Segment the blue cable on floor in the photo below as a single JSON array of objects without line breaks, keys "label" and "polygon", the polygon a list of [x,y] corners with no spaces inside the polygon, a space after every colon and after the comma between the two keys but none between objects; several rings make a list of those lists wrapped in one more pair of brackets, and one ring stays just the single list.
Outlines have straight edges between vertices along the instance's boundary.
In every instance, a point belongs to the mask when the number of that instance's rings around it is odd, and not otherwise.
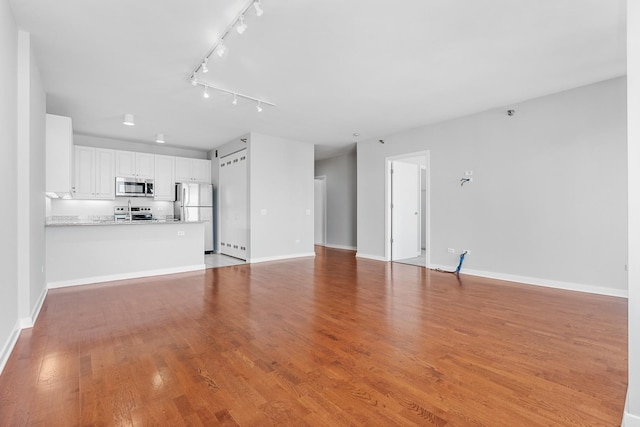
[{"label": "blue cable on floor", "polygon": [[459,274],[460,271],[466,254],[467,254],[467,250],[460,255],[459,263],[455,271],[455,274]]},{"label": "blue cable on floor", "polygon": [[446,271],[438,268],[433,270],[440,272],[449,273],[458,275],[460,272],[465,256],[467,253],[467,251],[464,251],[464,252],[460,254],[459,263],[455,271]]}]

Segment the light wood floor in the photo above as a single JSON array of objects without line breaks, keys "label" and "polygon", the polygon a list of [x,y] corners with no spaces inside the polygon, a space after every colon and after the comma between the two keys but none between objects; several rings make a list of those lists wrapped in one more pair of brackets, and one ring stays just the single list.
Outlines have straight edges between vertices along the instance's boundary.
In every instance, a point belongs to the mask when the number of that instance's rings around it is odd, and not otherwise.
[{"label": "light wood floor", "polygon": [[316,258],[227,267],[192,273],[50,290],[35,328],[23,332],[0,380],[0,426],[148,425],[189,426],[213,425],[319,425],[548,426],[619,426],[623,410],[627,375],[627,300],[556,290],[429,271],[415,266],[356,259],[353,252],[320,248]]}]

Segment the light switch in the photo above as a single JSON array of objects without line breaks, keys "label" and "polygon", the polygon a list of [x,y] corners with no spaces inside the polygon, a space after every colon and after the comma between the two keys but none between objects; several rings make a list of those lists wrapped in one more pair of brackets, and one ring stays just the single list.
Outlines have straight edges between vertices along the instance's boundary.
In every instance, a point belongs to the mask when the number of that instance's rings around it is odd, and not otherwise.
[{"label": "light switch", "polygon": [[267,216],[267,209],[261,209],[261,215],[265,216],[266,214]]},{"label": "light switch", "polygon": [[311,211],[310,209],[306,209],[305,213],[306,213],[307,216],[310,216],[311,215]]}]

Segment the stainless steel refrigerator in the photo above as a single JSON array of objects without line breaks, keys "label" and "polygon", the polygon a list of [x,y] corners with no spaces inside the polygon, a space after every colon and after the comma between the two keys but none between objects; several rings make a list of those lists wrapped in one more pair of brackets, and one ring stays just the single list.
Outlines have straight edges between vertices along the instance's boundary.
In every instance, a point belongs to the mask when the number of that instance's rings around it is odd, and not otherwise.
[{"label": "stainless steel refrigerator", "polygon": [[199,221],[204,222],[205,238],[205,252],[212,252],[214,248],[213,200],[213,186],[210,184],[188,183],[176,183],[176,200],[174,203],[174,217],[185,222],[192,222]]}]

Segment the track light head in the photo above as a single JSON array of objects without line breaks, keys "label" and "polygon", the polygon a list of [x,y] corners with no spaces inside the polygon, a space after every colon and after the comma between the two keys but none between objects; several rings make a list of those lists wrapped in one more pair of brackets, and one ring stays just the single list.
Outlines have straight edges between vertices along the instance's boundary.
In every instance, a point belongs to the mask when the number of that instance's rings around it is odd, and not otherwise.
[{"label": "track light head", "polygon": [[156,140],[155,142],[163,144],[164,142],[165,144],[164,134],[160,133],[159,132],[156,136]]},{"label": "track light head", "polygon": [[203,73],[208,73],[209,70],[208,69],[207,62],[208,64],[208,58],[204,58],[203,62],[202,63],[201,68]]},{"label": "track light head", "polygon": [[225,53],[227,49],[222,40],[221,39],[218,45],[215,50],[216,54],[220,57],[222,57]]},{"label": "track light head", "polygon": [[238,104],[238,101],[237,94],[234,93],[232,104],[233,106],[234,104],[234,106]]},{"label": "track light head", "polygon": [[240,16],[240,17],[236,26],[236,30],[239,34],[243,34],[245,31],[247,27],[247,26],[244,22],[244,15]]},{"label": "track light head", "polygon": [[256,0],[255,2],[254,0],[253,6],[258,17],[262,16],[264,12],[262,8],[261,7],[260,0]]},{"label": "track light head", "polygon": [[123,120],[123,124],[129,126],[133,126],[135,125],[134,116],[133,114],[124,114]]},{"label": "track light head", "polygon": [[197,86],[198,82],[194,75],[192,75],[190,79],[192,86]]},{"label": "track light head", "polygon": [[203,94],[203,97],[206,99],[208,99],[210,96],[208,92],[208,87],[205,86]]},{"label": "track light head", "polygon": [[257,101],[259,102],[257,103],[256,108],[258,112],[262,112],[261,101]]}]

